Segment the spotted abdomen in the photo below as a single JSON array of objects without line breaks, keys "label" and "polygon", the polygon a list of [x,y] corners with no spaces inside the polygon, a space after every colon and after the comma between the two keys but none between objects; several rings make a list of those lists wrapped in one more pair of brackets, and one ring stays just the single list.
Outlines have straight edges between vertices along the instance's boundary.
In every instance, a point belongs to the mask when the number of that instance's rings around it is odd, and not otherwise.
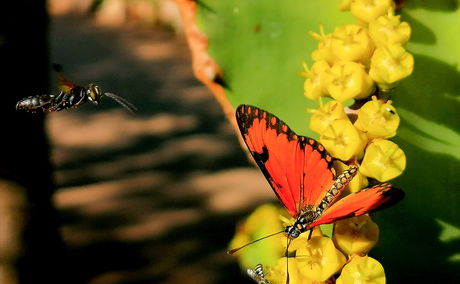
[{"label": "spotted abdomen", "polygon": [[324,197],[321,201],[316,208],[316,213],[319,217],[325,209],[326,209],[335,201],[344,189],[353,178],[357,174],[358,168],[357,166],[352,166],[346,170],[336,178],[332,186],[326,193]]}]

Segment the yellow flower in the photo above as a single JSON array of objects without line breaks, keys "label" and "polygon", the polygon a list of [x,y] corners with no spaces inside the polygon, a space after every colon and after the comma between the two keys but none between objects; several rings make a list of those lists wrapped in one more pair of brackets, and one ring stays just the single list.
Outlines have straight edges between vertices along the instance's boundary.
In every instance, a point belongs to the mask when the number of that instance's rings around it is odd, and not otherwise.
[{"label": "yellow flower", "polygon": [[340,4],[339,5],[339,10],[341,11],[345,11],[350,10],[350,6],[353,0],[341,0]]},{"label": "yellow flower", "polygon": [[374,95],[371,101],[367,102],[359,109],[358,113],[358,117],[354,124],[356,128],[364,132],[370,138],[387,138],[392,137],[396,135],[396,131],[399,125],[400,119],[397,113],[395,108],[390,104],[393,103],[389,100],[385,102],[378,100]]},{"label": "yellow flower", "polygon": [[378,47],[373,54],[371,61],[369,74],[372,79],[377,82],[382,89],[389,89],[394,86],[396,82],[408,76],[413,72],[414,60],[413,56],[409,53],[400,45],[393,44],[393,45]]},{"label": "yellow flower", "polygon": [[[308,237],[310,234],[308,230],[307,232],[303,233],[297,238],[293,239],[290,244],[289,250],[290,252],[294,252],[300,248],[305,246],[305,244],[308,240]],[[324,236],[321,229],[321,226],[317,226],[312,229],[313,230],[310,237],[320,237]]]},{"label": "yellow flower", "polygon": [[[359,171],[358,171],[354,178],[351,181],[344,189],[352,193],[357,192],[360,190],[365,188],[368,184],[368,179]],[[335,161],[334,164],[334,168],[338,171],[336,172],[341,173],[343,172],[349,168],[349,166],[344,163],[340,161]]]},{"label": "yellow flower", "polygon": [[350,262],[343,267],[341,274],[336,280],[336,284],[364,283],[371,284],[385,284],[386,280],[384,270],[382,265],[376,260],[370,257],[366,256],[362,257],[358,256],[354,256]]},{"label": "yellow flower", "polygon": [[382,46],[392,44],[396,44],[403,45],[409,40],[411,32],[411,28],[407,22],[400,22],[400,15],[396,16],[390,13],[391,14],[381,16],[375,20],[369,23],[369,34],[372,39],[377,46]]},{"label": "yellow flower", "polygon": [[352,14],[359,22],[363,24],[367,24],[378,17],[386,14],[390,11],[394,9],[394,5],[393,0],[352,0],[350,6],[350,10]]},{"label": "yellow flower", "polygon": [[317,100],[321,96],[325,95],[327,92],[327,88],[329,81],[329,68],[330,70],[329,64],[325,61],[319,61],[314,63],[310,70],[306,65],[304,65],[305,69],[304,73],[306,78],[304,85],[304,95],[308,98],[312,100]]},{"label": "yellow flower", "polygon": [[360,169],[361,173],[365,175],[376,179],[381,182],[385,182],[398,176],[402,173],[405,168],[406,162],[406,158],[404,153],[398,146],[398,145],[390,141],[381,139],[376,139],[366,149],[365,154]]},{"label": "yellow flower", "polygon": [[320,137],[320,141],[325,147],[332,156],[345,161],[358,156],[362,155],[363,150],[367,142],[366,136],[359,132],[348,119],[339,119],[331,122],[328,128],[324,130]]},{"label": "yellow flower", "polygon": [[325,35],[324,30],[322,25],[320,25],[320,33],[309,32],[309,33],[312,37],[313,38],[319,41],[318,44],[317,49],[312,52],[312,59],[317,62],[320,61],[325,61],[329,63],[330,64],[332,64],[336,59],[335,55],[333,54],[331,50],[331,46],[332,34],[326,34]]},{"label": "yellow flower", "polygon": [[293,257],[289,258],[284,257],[279,259],[276,266],[270,267],[268,268],[266,278],[271,284],[285,284],[287,276],[286,270],[287,266],[286,264],[286,260],[288,261],[289,275],[290,283],[309,284],[313,284],[312,281],[305,277],[299,272],[297,262],[297,258]]},{"label": "yellow flower", "polygon": [[[275,206],[268,204],[259,207],[243,222],[238,225],[235,236],[230,243],[230,248],[238,248],[250,242],[273,233],[283,230],[283,227],[279,218],[280,214],[280,209]],[[245,268],[254,267],[261,262],[264,265],[274,265],[280,257],[284,255],[285,250],[283,245],[286,241],[286,237],[282,234],[279,234],[248,246],[241,250],[236,254],[242,267]]]},{"label": "yellow flower", "polygon": [[341,102],[354,98],[355,99],[366,98],[372,91],[374,86],[372,80],[366,72],[363,65],[352,61],[341,61],[335,63],[330,70],[330,82],[327,89],[331,97]]},{"label": "yellow flower", "polygon": [[338,59],[348,61],[358,61],[365,62],[370,59],[375,47],[366,29],[358,25],[348,24],[336,28],[332,35],[330,46],[332,52]]},{"label": "yellow flower", "polygon": [[335,120],[342,119],[348,119],[343,106],[340,102],[334,100],[322,105],[318,106],[316,110],[309,110],[313,114],[310,120],[310,128],[314,131],[320,134],[327,128],[328,128],[331,122]]},{"label": "yellow flower", "polygon": [[296,251],[296,264],[298,269],[305,277],[314,281],[325,281],[342,268],[346,261],[345,256],[340,251],[336,249],[333,242],[330,238],[321,236],[313,237],[300,248]]},{"label": "yellow flower", "polygon": [[379,236],[379,229],[376,223],[374,223],[368,215],[363,215],[359,216],[337,221],[334,226],[333,240],[337,248],[338,248],[347,255],[358,254],[366,254],[374,247],[378,240]]}]

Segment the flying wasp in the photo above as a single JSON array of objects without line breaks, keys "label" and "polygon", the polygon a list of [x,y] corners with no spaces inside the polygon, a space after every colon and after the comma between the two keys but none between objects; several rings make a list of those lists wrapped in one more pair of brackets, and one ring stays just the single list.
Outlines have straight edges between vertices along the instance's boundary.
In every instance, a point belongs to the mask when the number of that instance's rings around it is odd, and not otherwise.
[{"label": "flying wasp", "polygon": [[104,96],[111,98],[131,113],[135,112],[138,109],[131,103],[124,98],[112,93],[104,92],[102,90],[98,85],[91,83],[86,87],[79,86],[67,80],[60,72],[63,69],[58,65],[53,63],[53,68],[59,73],[58,78],[59,81],[60,91],[57,95],[53,94],[34,95],[24,98],[17,102],[16,107],[17,110],[22,110],[30,112],[35,112],[39,111],[46,112],[53,112],[71,108],[76,108],[89,101],[97,105],[98,105]]}]

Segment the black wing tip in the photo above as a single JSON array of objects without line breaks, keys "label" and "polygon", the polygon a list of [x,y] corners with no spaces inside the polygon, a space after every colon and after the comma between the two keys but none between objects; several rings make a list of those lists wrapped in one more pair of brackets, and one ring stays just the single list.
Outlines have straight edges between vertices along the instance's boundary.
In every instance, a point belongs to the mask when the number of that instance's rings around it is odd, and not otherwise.
[{"label": "black wing tip", "polygon": [[236,113],[237,117],[249,112],[250,113],[251,113],[256,109],[260,111],[267,112],[255,106],[246,104],[240,104],[236,109]]},{"label": "black wing tip", "polygon": [[402,190],[398,188],[393,187],[391,184],[387,183],[384,183],[386,184],[382,184],[386,187],[382,189],[382,196],[387,200],[382,205],[377,208],[372,211],[375,211],[385,209],[393,206],[400,202],[405,196],[405,192]]},{"label": "black wing tip", "polygon": [[239,105],[236,109],[236,117],[237,119],[244,113],[244,109],[248,106],[246,105],[243,104]]},{"label": "black wing tip", "polygon": [[263,113],[267,113],[265,114],[269,115],[271,114],[259,108],[252,105],[244,104],[242,104],[237,107],[235,114],[237,122],[238,125],[242,134],[246,133],[247,130],[252,126],[252,122],[256,116],[261,117],[262,112]]},{"label": "black wing tip", "polygon": [[386,197],[388,196],[389,197],[397,202],[401,201],[405,196],[405,192],[402,190],[398,188],[392,187],[391,190],[386,191],[383,195]]}]

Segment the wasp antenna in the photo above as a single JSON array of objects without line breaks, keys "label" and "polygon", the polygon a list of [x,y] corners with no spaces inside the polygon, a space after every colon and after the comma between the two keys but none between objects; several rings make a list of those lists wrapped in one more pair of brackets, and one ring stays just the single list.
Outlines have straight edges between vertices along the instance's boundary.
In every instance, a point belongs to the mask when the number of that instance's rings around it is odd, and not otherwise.
[{"label": "wasp antenna", "polygon": [[130,112],[133,113],[136,111],[137,111],[137,107],[136,107],[131,103],[124,98],[120,96],[116,95],[112,93],[104,93],[104,95],[114,100],[115,101]]},{"label": "wasp antenna", "polygon": [[263,237],[255,240],[240,247],[226,251],[228,252],[226,253],[231,255],[235,253],[245,247],[255,243],[262,240],[276,235],[282,233],[284,233],[284,229],[283,231],[277,232]]}]

